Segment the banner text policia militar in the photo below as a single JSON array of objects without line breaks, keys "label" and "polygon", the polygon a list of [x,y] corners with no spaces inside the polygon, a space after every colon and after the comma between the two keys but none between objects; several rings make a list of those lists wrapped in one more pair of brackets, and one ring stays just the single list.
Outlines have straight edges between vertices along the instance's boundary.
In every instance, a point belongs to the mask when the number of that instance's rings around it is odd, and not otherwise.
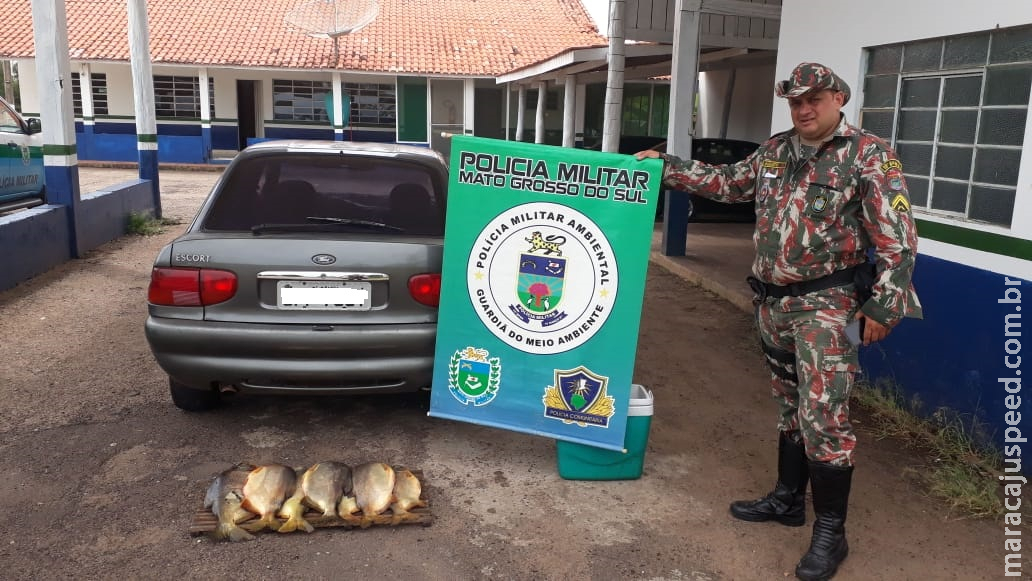
[{"label": "banner text policia militar", "polygon": [[441,297],[430,415],[557,438],[617,450],[622,449],[636,351],[638,330],[662,164],[657,160],[638,161],[631,156],[523,143],[459,136],[453,138]]},{"label": "banner text policia militar", "polygon": [[576,196],[629,203],[648,204],[645,195],[650,185],[650,174],[645,170],[595,166],[585,163],[558,162],[554,174],[544,160],[502,155],[481,154],[465,151],[459,157],[459,168],[458,183],[509,189],[513,191],[523,191],[564,196]]}]

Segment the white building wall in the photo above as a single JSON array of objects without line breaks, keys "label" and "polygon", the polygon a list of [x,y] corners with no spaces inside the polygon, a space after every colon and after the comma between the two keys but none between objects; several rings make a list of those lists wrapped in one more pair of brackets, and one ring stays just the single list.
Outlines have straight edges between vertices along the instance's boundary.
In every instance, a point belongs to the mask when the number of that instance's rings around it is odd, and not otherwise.
[{"label": "white building wall", "polygon": [[[219,119],[236,120],[237,114],[236,80],[255,80],[260,82],[263,119],[271,120],[273,115],[272,84],[273,79],[296,79],[331,82],[331,73],[322,71],[281,71],[208,67],[208,73],[214,80],[215,117]],[[135,116],[132,86],[132,73],[128,63],[90,62],[91,72],[105,74],[107,79],[109,115],[115,117],[131,117]],[[25,111],[38,113],[39,101],[34,59],[18,60],[21,98]],[[392,75],[346,74],[341,77],[343,83],[363,83],[394,84],[397,78]],[[155,76],[173,75],[199,77],[199,69],[195,67],[154,65],[152,71]]]},{"label": "white building wall", "polygon": [[91,73],[105,73],[108,92],[108,115],[135,118],[134,94],[131,68],[128,64],[108,63],[90,63]]},{"label": "white building wall", "polygon": [[[902,42],[985,31],[1032,23],[1032,2],[1025,0],[993,0],[979,3],[961,2],[951,3],[938,0],[911,0],[904,2],[889,0],[869,0],[865,2],[846,0],[783,0],[780,39],[775,79],[785,79],[797,64],[806,61],[818,61],[830,67],[849,84],[853,91],[853,97],[843,110],[849,122],[856,124],[859,118],[859,107],[862,102],[863,48]],[[941,217],[918,210],[915,217],[1023,239],[1032,239],[1032,147],[1022,153],[1013,221],[1010,229]],[[973,265],[994,272],[1032,279],[1032,262],[966,249],[922,239],[921,253]],[[791,126],[789,111],[780,98],[772,97],[774,104],[770,131],[779,131]],[[1024,142],[1032,145],[1032,123],[1027,123]]]},{"label": "white building wall", "polygon": [[696,138],[717,138],[722,137],[725,110],[728,104],[727,96],[728,90],[732,90],[725,138],[752,141],[758,143],[764,142],[771,134],[765,130],[772,114],[772,104],[770,98],[775,78],[773,65],[736,69],[733,86],[729,83],[733,72],[728,68],[700,73],[699,92],[699,117]]},{"label": "white building wall", "polygon": [[40,104],[35,59],[16,60],[19,84],[20,100],[21,104],[20,113],[32,116],[38,116],[40,112]]}]

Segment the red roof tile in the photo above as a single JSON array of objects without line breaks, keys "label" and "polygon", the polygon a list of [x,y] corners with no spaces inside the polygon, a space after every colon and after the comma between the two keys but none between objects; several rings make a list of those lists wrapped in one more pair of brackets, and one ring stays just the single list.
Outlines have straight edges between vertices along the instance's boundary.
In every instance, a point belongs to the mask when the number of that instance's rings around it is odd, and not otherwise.
[{"label": "red roof tile", "polygon": [[[379,0],[379,14],[370,24],[356,32],[339,37],[337,66],[333,64],[333,39],[313,37],[288,23],[287,16],[312,0],[280,0],[199,2],[195,0],[148,0],[152,63],[206,66],[238,66],[402,73],[426,75],[495,76],[551,57],[571,48],[605,46],[606,42],[578,0]],[[126,0],[66,0],[70,57],[76,61],[129,61]],[[0,0],[0,58],[34,58],[31,6],[27,0]],[[343,6],[347,0],[335,0]]]}]

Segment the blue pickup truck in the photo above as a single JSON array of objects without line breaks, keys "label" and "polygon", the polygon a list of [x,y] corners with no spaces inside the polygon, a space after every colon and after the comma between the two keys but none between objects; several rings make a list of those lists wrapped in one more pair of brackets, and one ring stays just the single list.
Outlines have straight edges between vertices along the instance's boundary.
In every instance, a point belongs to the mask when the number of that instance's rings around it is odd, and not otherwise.
[{"label": "blue pickup truck", "polygon": [[35,118],[25,119],[6,101],[0,98],[0,212],[35,206],[45,203],[45,194],[43,156],[43,140],[40,120]]}]

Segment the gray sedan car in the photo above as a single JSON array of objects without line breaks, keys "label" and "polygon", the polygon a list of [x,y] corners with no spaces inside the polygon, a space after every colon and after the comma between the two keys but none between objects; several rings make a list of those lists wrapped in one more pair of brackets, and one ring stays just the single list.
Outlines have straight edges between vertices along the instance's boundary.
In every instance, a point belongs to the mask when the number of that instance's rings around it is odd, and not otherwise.
[{"label": "gray sedan car", "polygon": [[340,142],[282,141],[253,145],[237,155],[208,196],[188,230],[160,252],[152,270],[146,336],[157,362],[168,375],[172,401],[183,410],[200,410],[217,406],[226,392],[351,394],[419,391],[431,384],[439,297],[448,166],[440,155],[430,149],[399,145]]}]

